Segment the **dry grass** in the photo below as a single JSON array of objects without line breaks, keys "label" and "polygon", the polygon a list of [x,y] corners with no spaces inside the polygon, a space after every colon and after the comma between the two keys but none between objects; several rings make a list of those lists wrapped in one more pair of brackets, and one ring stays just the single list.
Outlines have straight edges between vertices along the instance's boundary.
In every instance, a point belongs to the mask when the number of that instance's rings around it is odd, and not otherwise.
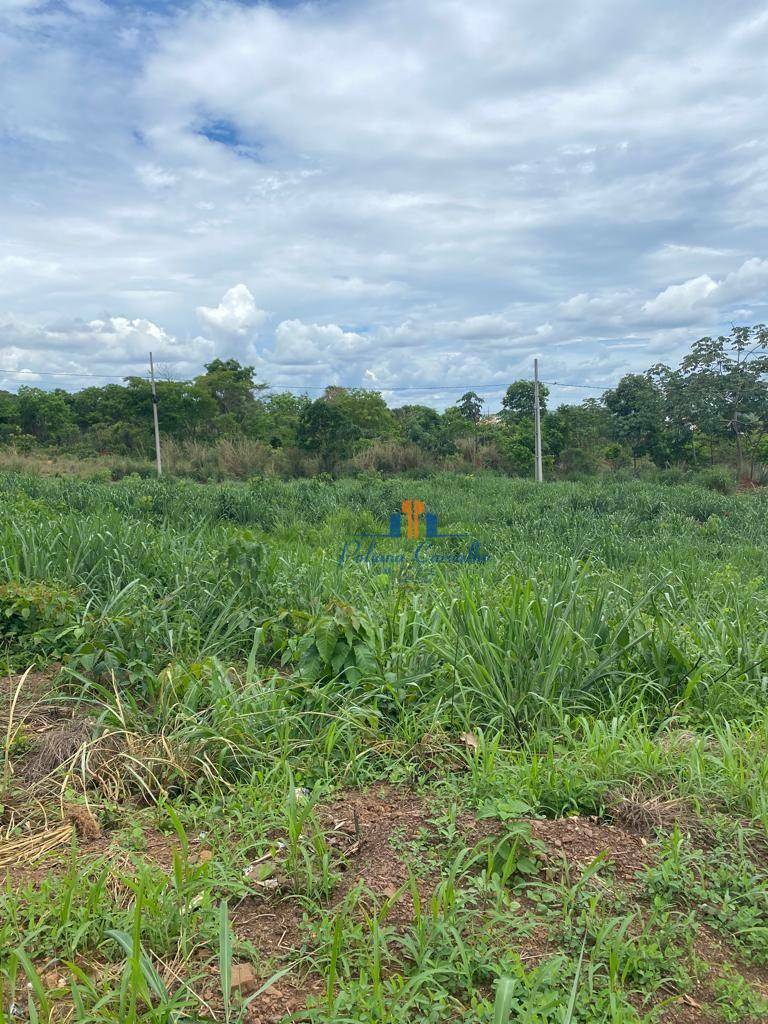
[{"label": "dry grass", "polygon": [[687,801],[682,798],[672,798],[659,795],[648,797],[639,792],[632,792],[618,797],[609,805],[608,810],[613,821],[623,828],[642,836],[653,837],[660,831],[670,831],[677,825],[687,831],[701,831],[701,822],[699,817]]},{"label": "dry grass", "polygon": [[70,843],[75,827],[73,821],[66,821],[53,828],[32,832],[21,838],[12,839],[5,842],[0,842],[0,868],[22,863],[34,863],[52,850]]}]

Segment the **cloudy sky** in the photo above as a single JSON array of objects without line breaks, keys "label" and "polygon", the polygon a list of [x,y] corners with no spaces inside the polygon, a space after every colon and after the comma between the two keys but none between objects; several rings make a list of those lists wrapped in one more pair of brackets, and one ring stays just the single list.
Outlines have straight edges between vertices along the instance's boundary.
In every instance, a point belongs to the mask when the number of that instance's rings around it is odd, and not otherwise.
[{"label": "cloudy sky", "polygon": [[[0,0],[0,389],[26,382],[73,388],[129,373],[145,373],[150,348],[168,377],[191,377],[214,356],[241,358],[275,387],[319,388],[330,382],[378,387],[393,401],[452,402],[458,389],[482,387],[491,407],[508,381],[530,374],[534,355],[541,359],[543,379],[600,385],[658,361],[675,362],[696,336],[768,319],[768,3],[701,0],[554,0],[325,0],[261,3],[227,0]],[[574,402],[590,393],[560,388],[553,397]]]}]

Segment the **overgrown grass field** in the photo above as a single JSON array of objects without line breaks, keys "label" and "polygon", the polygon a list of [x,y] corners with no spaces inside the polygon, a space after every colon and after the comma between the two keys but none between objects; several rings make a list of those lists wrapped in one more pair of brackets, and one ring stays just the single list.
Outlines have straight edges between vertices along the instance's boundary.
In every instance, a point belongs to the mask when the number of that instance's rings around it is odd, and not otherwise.
[{"label": "overgrown grass field", "polygon": [[[758,1021],[768,1016],[768,494],[722,495],[693,486],[601,482],[536,485],[500,477],[273,481],[218,486],[126,479],[114,484],[11,474],[0,476],[0,823],[0,872],[8,875],[0,901],[0,1021],[508,1022]],[[452,540],[375,540],[379,560],[361,556],[406,499],[420,499]],[[461,560],[472,541],[483,559]]]}]

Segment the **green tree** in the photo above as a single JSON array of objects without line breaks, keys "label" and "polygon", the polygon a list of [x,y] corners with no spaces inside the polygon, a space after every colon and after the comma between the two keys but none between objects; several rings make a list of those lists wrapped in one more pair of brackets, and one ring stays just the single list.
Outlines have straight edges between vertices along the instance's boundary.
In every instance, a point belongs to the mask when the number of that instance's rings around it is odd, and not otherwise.
[{"label": "green tree", "polygon": [[324,398],[320,398],[308,404],[301,414],[298,427],[298,443],[302,448],[319,456],[325,471],[332,472],[339,460],[351,456],[353,443],[359,435],[358,431],[348,412],[341,406]]},{"label": "green tree", "polygon": [[605,392],[604,401],[612,417],[613,428],[616,439],[630,446],[635,467],[638,459],[648,454],[657,462],[661,460],[662,454],[663,414],[664,404],[662,392],[658,385],[645,374],[626,374],[614,388]]},{"label": "green tree", "polygon": [[38,388],[22,385],[18,392],[18,401],[19,421],[22,433],[35,437],[37,441],[43,444],[65,444],[73,440],[77,433],[75,418],[72,410],[68,393],[60,389],[48,392]]},{"label": "green tree", "polygon": [[515,475],[532,475],[534,468],[534,438],[530,423],[524,420],[517,422],[509,421],[496,434],[495,443],[503,459],[506,471]]},{"label": "green tree", "polygon": [[561,448],[575,449],[596,452],[611,435],[611,419],[606,407],[594,398],[589,398],[577,405],[562,404],[552,413],[548,413],[542,429],[551,436],[556,433],[559,435]]},{"label": "green tree", "polygon": [[356,439],[374,440],[394,437],[397,433],[397,421],[379,392],[365,389],[328,386],[322,400],[333,406],[344,414],[354,426]]},{"label": "green tree", "polygon": [[[509,420],[525,418],[533,418],[534,412],[534,398],[535,386],[533,381],[521,379],[510,384],[502,400],[502,415]],[[542,414],[546,413],[549,390],[547,386],[539,383],[539,398],[540,410]]]},{"label": "green tree", "polygon": [[470,391],[461,396],[460,400],[456,403],[456,407],[460,415],[464,418],[474,423],[479,422],[482,414],[482,408],[484,404],[484,400],[473,391]]},{"label": "green tree", "polygon": [[417,446],[423,451],[435,456],[443,456],[454,454],[456,450],[444,417],[428,406],[414,404],[400,407],[393,410],[394,415],[401,435],[404,440]]},{"label": "green tree", "polygon": [[257,395],[266,388],[266,384],[255,382],[255,367],[242,365],[235,359],[222,360],[217,358],[205,365],[206,373],[196,378],[194,384],[198,389],[212,398],[217,411],[212,425],[217,433],[231,436],[244,435],[252,437],[259,436],[264,425],[264,405],[256,399]]},{"label": "green tree", "polygon": [[[108,384],[102,387],[90,387],[70,397],[78,428],[84,435],[87,444],[95,450],[124,453],[146,452],[152,448],[152,403],[150,383],[143,377],[128,377],[125,385]],[[217,404],[210,393],[190,382],[158,381],[157,386],[160,427],[162,434],[179,439],[198,439],[213,436],[214,430],[212,425],[218,411]]]},{"label": "green tree", "polygon": [[9,392],[0,390],[0,443],[7,443],[12,437],[20,432],[19,400],[17,396]]},{"label": "green tree", "polygon": [[455,441],[460,438],[477,438],[478,432],[478,424],[469,419],[462,414],[456,406],[449,406],[445,410],[442,416],[442,422],[447,436],[453,441]]},{"label": "green tree", "polygon": [[299,426],[302,414],[310,403],[310,399],[305,395],[297,396],[287,392],[271,394],[264,402],[265,418],[264,435],[266,440],[273,448],[293,446],[297,444]]},{"label": "green tree", "polygon": [[768,328],[761,323],[752,327],[734,327],[727,337],[704,337],[695,342],[690,352],[682,361],[680,369],[691,399],[691,413],[701,430],[713,437],[726,436],[734,440],[739,474],[744,473],[744,434],[759,432],[768,414],[768,387],[765,378],[768,373]]}]

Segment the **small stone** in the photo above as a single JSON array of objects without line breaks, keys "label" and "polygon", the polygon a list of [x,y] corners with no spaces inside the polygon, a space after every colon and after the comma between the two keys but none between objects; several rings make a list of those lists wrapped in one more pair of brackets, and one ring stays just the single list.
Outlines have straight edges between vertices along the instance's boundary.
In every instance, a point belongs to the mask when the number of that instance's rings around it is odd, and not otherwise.
[{"label": "small stone", "polygon": [[258,987],[258,977],[252,965],[248,964],[238,964],[232,966],[231,973],[231,990],[238,990],[245,995],[255,992]]}]

